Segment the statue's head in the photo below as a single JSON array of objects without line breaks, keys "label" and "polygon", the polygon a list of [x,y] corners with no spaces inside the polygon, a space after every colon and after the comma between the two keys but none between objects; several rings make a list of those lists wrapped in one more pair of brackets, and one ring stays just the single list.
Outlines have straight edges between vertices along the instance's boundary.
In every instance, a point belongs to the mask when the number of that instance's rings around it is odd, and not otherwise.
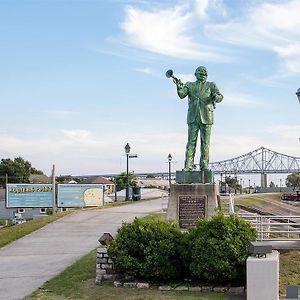
[{"label": "statue's head", "polygon": [[207,69],[203,66],[198,67],[195,71],[195,75],[197,79],[198,80],[202,82],[205,82],[207,79]]}]

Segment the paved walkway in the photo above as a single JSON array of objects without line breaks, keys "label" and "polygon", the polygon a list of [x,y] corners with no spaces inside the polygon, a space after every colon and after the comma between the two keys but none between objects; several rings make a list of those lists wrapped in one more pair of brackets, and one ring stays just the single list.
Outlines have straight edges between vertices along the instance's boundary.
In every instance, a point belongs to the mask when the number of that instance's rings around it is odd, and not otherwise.
[{"label": "paved walkway", "polygon": [[21,299],[35,290],[45,282],[61,272],[79,258],[98,246],[99,245],[98,238],[105,232],[115,233],[117,229],[123,221],[132,221],[135,216],[142,217],[152,212],[161,211],[161,199],[146,201],[140,201],[132,204],[103,209],[84,211],[69,215],[34,232],[0,249],[0,299],[11,300]]}]

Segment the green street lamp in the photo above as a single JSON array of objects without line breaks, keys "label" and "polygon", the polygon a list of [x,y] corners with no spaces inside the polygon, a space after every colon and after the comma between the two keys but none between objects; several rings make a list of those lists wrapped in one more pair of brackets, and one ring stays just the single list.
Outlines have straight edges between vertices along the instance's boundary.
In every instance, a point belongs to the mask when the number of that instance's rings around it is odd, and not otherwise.
[{"label": "green street lamp", "polygon": [[131,149],[128,143],[127,143],[125,147],[125,152],[127,160],[126,177],[126,192],[125,201],[128,201],[129,199],[129,159],[130,149]]},{"label": "green street lamp", "polygon": [[169,183],[169,192],[170,194],[171,186],[171,168],[172,156],[169,152],[168,159],[168,167]]},{"label": "green street lamp", "polygon": [[131,149],[128,143],[127,143],[125,147],[125,153],[127,162],[126,175],[126,192],[125,201],[130,200],[129,189],[130,188],[129,183],[129,159],[132,158],[136,158],[139,156],[136,154],[130,154],[130,151]]}]

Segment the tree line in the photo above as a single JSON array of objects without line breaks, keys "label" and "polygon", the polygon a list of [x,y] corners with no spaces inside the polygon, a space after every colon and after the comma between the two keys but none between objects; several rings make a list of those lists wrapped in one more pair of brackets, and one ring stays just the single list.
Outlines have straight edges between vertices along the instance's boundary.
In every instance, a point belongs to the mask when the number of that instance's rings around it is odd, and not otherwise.
[{"label": "tree line", "polygon": [[0,185],[3,187],[7,186],[6,185],[6,179],[7,177],[9,183],[29,183],[29,178],[31,174],[43,175],[44,173],[40,170],[34,168],[30,162],[20,157],[13,158],[15,159],[5,158],[1,159],[0,164]]}]

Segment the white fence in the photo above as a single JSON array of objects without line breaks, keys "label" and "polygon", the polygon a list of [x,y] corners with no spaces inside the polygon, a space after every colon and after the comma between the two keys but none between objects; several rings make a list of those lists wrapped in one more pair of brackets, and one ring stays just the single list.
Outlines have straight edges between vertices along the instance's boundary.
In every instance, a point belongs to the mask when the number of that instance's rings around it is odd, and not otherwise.
[{"label": "white fence", "polygon": [[289,216],[260,215],[251,213],[239,212],[238,215],[244,218],[250,222],[256,228],[258,235],[258,240],[261,241],[267,240],[286,241],[300,241],[300,216],[291,215]]}]

